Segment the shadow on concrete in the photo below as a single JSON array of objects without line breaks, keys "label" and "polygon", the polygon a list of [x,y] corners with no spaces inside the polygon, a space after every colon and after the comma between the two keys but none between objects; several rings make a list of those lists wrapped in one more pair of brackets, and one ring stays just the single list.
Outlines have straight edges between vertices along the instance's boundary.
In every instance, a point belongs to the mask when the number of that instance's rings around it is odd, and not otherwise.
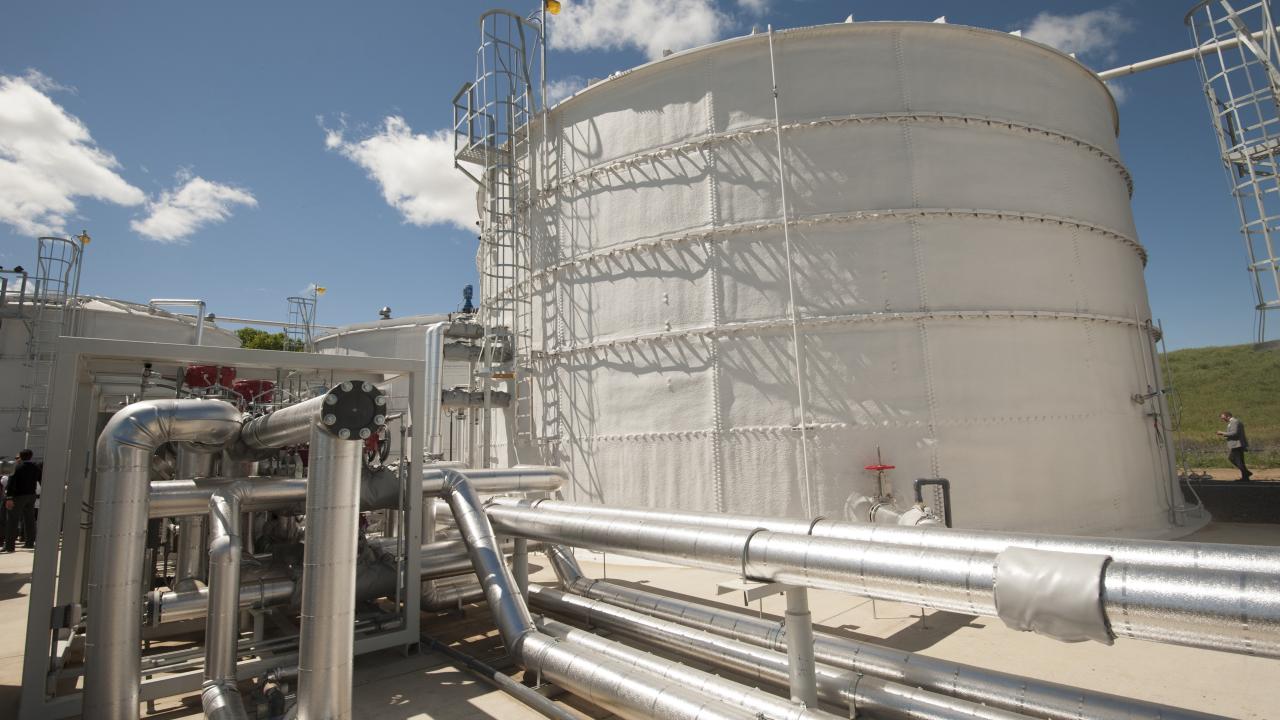
[{"label": "shadow on concrete", "polygon": [[[858,626],[852,625],[832,626],[814,622],[815,630],[855,641],[912,652],[927,649],[965,627],[985,628],[977,616],[965,615],[942,611],[927,613],[922,619],[919,615],[903,616],[917,618],[914,623],[885,638],[857,632]],[[689,601],[715,608],[750,616],[761,617],[782,625],[783,619],[780,615],[766,612],[762,614],[745,609],[741,605],[725,603],[687,595],[639,582],[610,578],[611,583],[677,599]]]},{"label": "shadow on concrete", "polygon": [[0,574],[0,601],[21,597],[25,597],[27,593],[21,592],[22,588],[30,582],[30,572],[4,572]]}]

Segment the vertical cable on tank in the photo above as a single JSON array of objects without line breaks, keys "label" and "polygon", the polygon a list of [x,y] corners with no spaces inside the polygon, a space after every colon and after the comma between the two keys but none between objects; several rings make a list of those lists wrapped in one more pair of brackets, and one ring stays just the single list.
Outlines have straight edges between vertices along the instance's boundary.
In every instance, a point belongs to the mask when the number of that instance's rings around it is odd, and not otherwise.
[{"label": "vertical cable on tank", "polygon": [[795,364],[795,374],[799,407],[799,422],[803,475],[803,508],[805,515],[811,516],[815,514],[811,490],[807,426],[807,410],[803,379],[803,360],[799,338],[799,310],[795,299],[793,258],[789,232],[789,216],[779,103],[779,96],[774,53],[772,25],[768,25],[768,41],[775,123],[775,132],[782,216],[785,262]]}]

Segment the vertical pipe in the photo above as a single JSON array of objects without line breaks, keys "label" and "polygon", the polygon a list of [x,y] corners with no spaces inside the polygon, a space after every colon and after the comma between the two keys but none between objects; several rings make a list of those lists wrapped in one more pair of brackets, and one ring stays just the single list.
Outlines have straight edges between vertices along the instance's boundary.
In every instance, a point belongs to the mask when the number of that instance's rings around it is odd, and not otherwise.
[{"label": "vertical pipe", "polygon": [[785,592],[787,604],[784,627],[787,643],[789,682],[791,700],[812,707],[817,705],[817,695],[813,629],[806,588],[802,586],[789,586]]},{"label": "vertical pipe", "polygon": [[424,359],[426,367],[424,387],[424,400],[425,426],[427,434],[425,450],[428,456],[439,453],[440,444],[440,422],[442,407],[443,371],[444,364],[443,351],[443,338],[445,330],[452,324],[448,322],[440,322],[429,326],[426,331],[425,338]]},{"label": "vertical pipe", "polygon": [[306,505],[307,530],[303,563],[297,720],[346,720],[351,717],[351,698],[355,575],[362,443],[358,440],[338,438],[323,427],[314,426],[311,433],[309,477]]},{"label": "vertical pipe", "polygon": [[514,545],[512,565],[517,589],[527,602],[529,582],[529,565],[528,540],[524,538],[514,538]]},{"label": "vertical pipe", "polygon": [[[178,518],[179,536],[178,556],[175,571],[176,585],[175,589],[188,589],[196,580],[205,581],[206,575],[208,553],[205,537],[205,515],[194,515]],[[211,477],[215,454],[200,452],[190,447],[180,447],[178,451],[177,470],[176,475],[178,479],[187,480]]]},{"label": "vertical pipe", "polygon": [[809,447],[807,429],[808,416],[804,380],[803,355],[799,335],[800,312],[796,303],[794,287],[794,262],[789,231],[789,213],[787,195],[787,184],[782,141],[779,96],[775,61],[772,25],[768,29],[768,44],[771,76],[777,160],[778,164],[780,196],[789,310],[791,324],[795,374],[797,390],[803,476],[802,508],[806,517],[814,514],[809,462]]},{"label": "vertical pipe", "polygon": [[88,582],[90,621],[86,638],[86,674],[83,707],[86,720],[137,720],[139,707],[141,670],[140,647],[143,592],[143,566],[149,497],[149,479],[153,452],[166,441],[198,441],[218,445],[233,439],[240,426],[240,414],[235,407],[220,401],[186,400],[152,400],[133,404],[114,414],[97,440],[95,493]]},{"label": "vertical pipe", "polygon": [[205,641],[206,645],[202,702],[206,717],[233,720],[246,718],[246,711],[236,685],[237,646],[239,638],[241,539],[241,499],[251,486],[244,482],[237,482],[214,492],[209,503],[209,575]]}]

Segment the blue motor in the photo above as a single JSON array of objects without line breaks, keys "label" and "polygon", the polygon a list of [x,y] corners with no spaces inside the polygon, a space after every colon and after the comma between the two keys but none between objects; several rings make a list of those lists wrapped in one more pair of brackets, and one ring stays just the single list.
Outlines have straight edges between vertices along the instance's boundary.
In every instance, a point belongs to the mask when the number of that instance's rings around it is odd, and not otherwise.
[{"label": "blue motor", "polygon": [[462,289],[463,305],[460,312],[464,314],[475,314],[475,308],[472,302],[474,289],[472,285],[468,284]]}]

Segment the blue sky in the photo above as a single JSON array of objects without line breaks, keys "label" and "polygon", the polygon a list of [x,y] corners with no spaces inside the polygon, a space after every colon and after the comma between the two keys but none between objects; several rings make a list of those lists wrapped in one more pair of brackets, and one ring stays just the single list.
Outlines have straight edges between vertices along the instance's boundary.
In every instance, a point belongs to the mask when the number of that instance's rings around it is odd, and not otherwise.
[{"label": "blue sky", "polygon": [[[0,29],[0,76],[38,94],[0,95],[64,117],[61,125],[40,120],[34,162],[53,177],[41,192],[17,206],[2,172],[23,138],[0,137],[0,266],[32,262],[34,225],[93,234],[81,285],[85,292],[142,301],[150,297],[201,297],[215,314],[284,319],[287,297],[316,282],[329,290],[320,303],[319,322],[334,324],[372,319],[384,303],[400,314],[455,309],[463,285],[474,281],[474,238],[456,207],[468,181],[408,161],[439,155],[433,135],[450,124],[449,99],[472,72],[479,12],[502,3],[456,2],[93,3],[45,0],[7,3]],[[565,0],[564,25],[554,26],[549,75],[570,84],[640,64],[655,52],[749,32],[752,24],[791,27],[844,20],[934,20],[1008,30],[1040,26],[1097,70],[1189,47],[1182,4],[1145,2],[1049,2],[917,1],[657,0],[646,4],[612,0]],[[1134,210],[1140,237],[1150,253],[1147,277],[1155,316],[1163,321],[1171,347],[1250,342],[1253,314],[1242,243],[1193,64],[1183,63],[1122,80],[1121,149],[1135,179]],[[77,139],[70,116],[92,137]],[[506,6],[528,11],[534,3],[523,0]]]}]

